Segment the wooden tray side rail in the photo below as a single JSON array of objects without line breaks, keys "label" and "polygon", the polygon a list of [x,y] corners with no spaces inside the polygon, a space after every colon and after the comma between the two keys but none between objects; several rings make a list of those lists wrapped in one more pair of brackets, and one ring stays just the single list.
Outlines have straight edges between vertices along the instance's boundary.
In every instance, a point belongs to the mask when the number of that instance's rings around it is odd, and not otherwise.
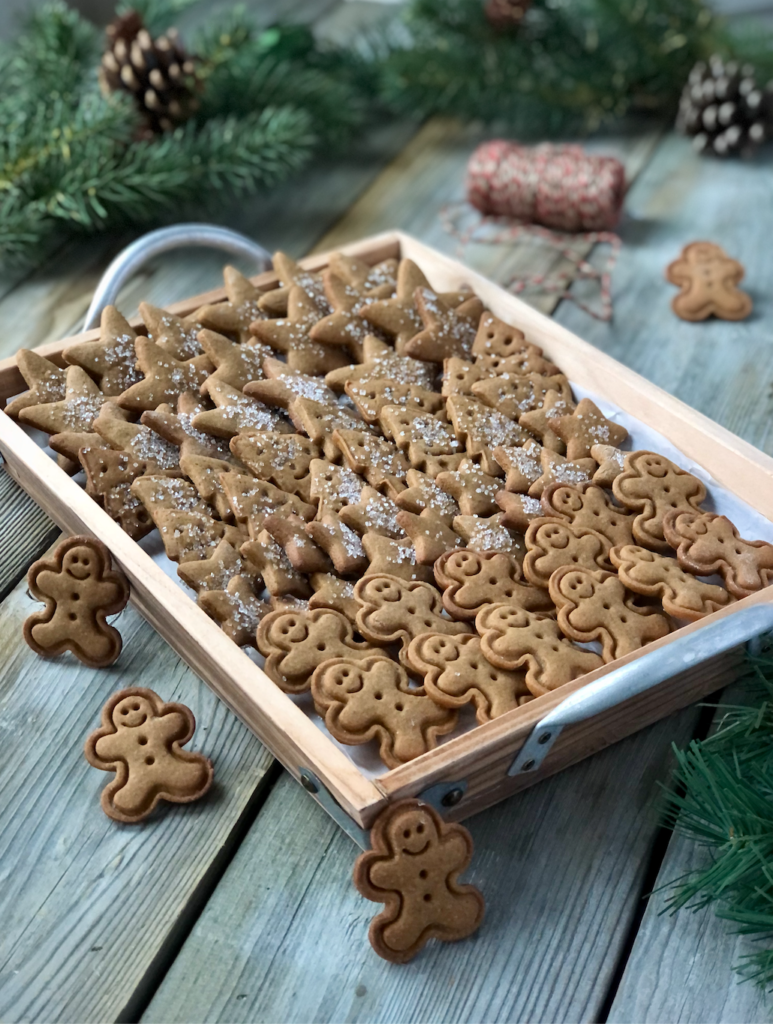
[{"label": "wooden tray side rail", "polygon": [[[0,450],[9,472],[62,529],[71,533],[85,532],[104,540],[132,584],[132,601],[151,624],[297,779],[302,768],[311,769],[356,824],[367,828],[385,802],[418,794],[437,783],[463,779],[468,783],[463,800],[447,814],[458,819],[473,814],[698,699],[735,678],[743,661],[739,649],[703,663],[561,735],[538,773],[510,777],[507,770],[536,723],[570,694],[627,662],[673,641],[675,634],[594,673],[442,744],[436,749],[371,781],[196,605],[170,577],[11,419],[0,412]],[[576,382],[654,427],[722,484],[768,518],[773,507],[773,460],[613,360],[486,279],[402,233],[392,231],[342,248],[373,264],[388,257],[405,256],[416,260],[439,291],[470,284],[495,314],[523,329]],[[24,389],[24,383],[12,359],[0,363],[0,405]],[[680,630],[679,635],[696,630],[745,606],[772,599],[765,591]],[[221,288],[168,307],[183,316],[205,303],[226,298]],[[61,351],[73,342],[98,338],[96,330],[36,349],[62,365]],[[329,253],[300,261],[311,270],[327,265]],[[278,283],[270,272],[251,279],[265,289]]]}]

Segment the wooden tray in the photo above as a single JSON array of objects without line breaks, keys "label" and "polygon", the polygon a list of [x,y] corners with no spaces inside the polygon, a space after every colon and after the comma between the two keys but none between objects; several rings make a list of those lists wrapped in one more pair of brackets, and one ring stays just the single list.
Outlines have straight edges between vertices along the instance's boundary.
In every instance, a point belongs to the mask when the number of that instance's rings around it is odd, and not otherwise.
[{"label": "wooden tray", "polygon": [[[561,732],[538,770],[509,774],[515,757],[537,725],[572,694],[634,662],[665,657],[664,649],[700,632],[698,648],[742,610],[764,606],[773,616],[773,588],[762,591],[586,676],[454,738],[407,764],[370,779],[331,741],[195,603],[12,419],[0,412],[0,450],[10,474],[66,533],[89,533],[105,542],[132,584],[132,602],[185,661],[311,792],[319,781],[325,789],[315,795],[356,836],[389,800],[419,795],[441,805],[448,818],[461,819],[484,808],[704,696],[735,679],[743,660],[741,647],[704,646],[719,653],[633,696],[621,685],[620,700]],[[668,438],[684,455],[707,471],[718,483],[768,519],[773,519],[773,460],[470,269],[399,231],[371,237],[342,250],[373,263],[389,257],[409,257],[417,262],[437,290],[453,290],[468,284],[497,316],[520,327],[577,386],[588,389]],[[0,363],[0,401],[3,405],[26,387],[12,359]],[[98,339],[98,329],[40,347],[37,351],[63,366],[62,350],[75,342]],[[169,307],[182,316],[204,304],[226,298],[218,289]],[[328,258],[324,253],[301,261],[309,270],[325,267]],[[258,287],[271,288],[279,282],[271,272],[252,279]]]}]

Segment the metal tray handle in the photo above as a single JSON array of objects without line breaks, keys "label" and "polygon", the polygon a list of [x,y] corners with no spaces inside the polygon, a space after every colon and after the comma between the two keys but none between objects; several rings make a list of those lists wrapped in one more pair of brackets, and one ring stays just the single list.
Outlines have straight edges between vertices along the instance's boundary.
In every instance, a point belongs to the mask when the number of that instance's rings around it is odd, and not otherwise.
[{"label": "metal tray handle", "polygon": [[178,248],[191,246],[217,248],[256,262],[260,273],[271,268],[271,257],[267,250],[244,235],[228,229],[201,223],[186,223],[163,228],[144,234],[120,252],[108,267],[100,280],[86,315],[83,330],[88,330],[98,326],[103,308],[113,303],[124,284],[149,259],[161,253]]},{"label": "metal tray handle", "polygon": [[604,712],[691,667],[753,639],[773,628],[773,602],[766,602],[736,612],[674,641],[614,670],[570,695],[537,724],[516,756],[508,772],[510,776],[534,772],[539,768],[564,727],[575,725]]}]

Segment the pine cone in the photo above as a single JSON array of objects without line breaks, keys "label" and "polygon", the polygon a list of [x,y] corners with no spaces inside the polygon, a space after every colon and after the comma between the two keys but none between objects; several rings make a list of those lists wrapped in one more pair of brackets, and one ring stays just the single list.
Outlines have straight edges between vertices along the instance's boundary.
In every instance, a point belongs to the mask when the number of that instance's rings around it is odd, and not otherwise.
[{"label": "pine cone", "polygon": [[484,10],[485,16],[492,27],[497,31],[501,32],[516,28],[519,26],[531,4],[531,0],[487,0]]},{"label": "pine cone", "polygon": [[197,91],[199,84],[196,77],[194,61],[185,51],[174,28],[154,40],[143,24],[142,16],[136,11],[132,10],[115,19],[106,29],[107,46],[103,54],[99,73],[101,86],[105,92],[122,90],[132,94],[150,132],[157,133],[170,130],[190,116],[198,107]]},{"label": "pine cone", "polygon": [[693,138],[693,145],[698,153],[710,153],[722,157],[750,151],[767,139],[773,138],[773,84],[759,89],[751,66],[728,62],[715,55],[706,63],[698,62],[691,71],[681,96],[676,126],[684,134]]}]

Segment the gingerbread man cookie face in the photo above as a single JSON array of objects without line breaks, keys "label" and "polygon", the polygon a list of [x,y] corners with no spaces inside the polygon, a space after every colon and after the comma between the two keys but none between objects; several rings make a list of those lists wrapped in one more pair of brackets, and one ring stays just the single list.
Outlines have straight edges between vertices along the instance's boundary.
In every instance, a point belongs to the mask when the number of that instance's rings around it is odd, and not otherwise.
[{"label": "gingerbread man cookie face", "polygon": [[533,585],[547,589],[551,575],[558,568],[565,565],[583,566],[590,569],[611,570],[612,566],[608,560],[609,542],[601,533],[569,523],[547,518],[539,518],[532,521],[525,535],[527,553],[524,561],[523,570],[526,577]]},{"label": "gingerbread man cookie face", "polygon": [[633,518],[630,513],[612,504],[603,489],[589,482],[576,485],[552,484],[545,488],[541,498],[545,516],[565,519],[577,527],[594,530],[606,538],[611,546],[633,542]]},{"label": "gingerbread man cookie face", "polygon": [[677,618],[695,621],[725,606],[733,600],[727,590],[719,586],[703,582],[681,568],[676,560],[635,545],[627,545],[610,550],[610,559],[616,568],[620,579],[626,588],[640,595],[660,598],[665,613]]},{"label": "gingerbread man cookie face", "polygon": [[521,579],[521,568],[517,558],[505,552],[479,552],[468,549],[447,552],[436,561],[434,569],[436,581],[443,591],[443,605],[450,616],[457,620],[473,620],[479,611],[488,604],[505,604],[531,611],[549,612],[553,607],[548,595],[543,591],[524,584]]},{"label": "gingerbread man cookie face", "polygon": [[440,595],[433,585],[419,581],[408,581],[384,573],[364,577],[355,586],[354,595],[359,607],[356,619],[357,630],[374,644],[385,645],[402,640],[404,643],[423,632],[450,634],[468,633],[472,631],[467,623],[451,621],[441,615],[442,607]]},{"label": "gingerbread man cookie face", "polygon": [[434,702],[423,689],[411,688],[405,671],[400,665],[381,654],[360,661],[345,657],[327,660],[316,669],[311,682],[311,691],[317,711],[324,717],[326,727],[339,742],[349,745],[360,745],[375,739],[379,745],[379,756],[390,769],[412,760],[436,746],[438,737],[452,731],[456,724],[457,712]]},{"label": "gingerbread man cookie face", "polygon": [[76,536],[63,541],[54,552],[52,561],[41,559],[31,566],[28,575],[29,590],[34,598],[45,603],[45,609],[30,616],[24,623],[24,639],[35,652],[45,657],[54,657],[68,650],[84,663],[93,667],[102,667],[112,664],[119,656],[122,646],[121,636],[115,628],[107,624],[107,616],[119,613],[125,606],[129,597],[129,585],[124,575],[112,569],[109,551],[102,542],[85,536]]},{"label": "gingerbread man cookie face", "polygon": [[353,661],[365,658],[374,653],[370,645],[353,640],[353,627],[344,615],[332,609],[317,608],[310,610],[278,610],[270,613],[261,622],[257,632],[257,647],[266,658],[264,671],[284,692],[297,694],[308,690],[315,670],[323,661],[343,657]]},{"label": "gingerbread man cookie face", "polygon": [[620,580],[615,574],[569,566],[565,566],[556,570],[550,579],[549,592],[558,609],[558,625],[567,636],[579,642],[601,641],[602,657],[607,663],[639,649],[647,643],[665,637],[670,631],[670,625],[667,618],[655,609],[636,606]]},{"label": "gingerbread man cookie face", "polygon": [[482,655],[480,638],[476,635],[447,636],[427,633],[420,635],[410,642],[406,655],[406,662],[409,668],[423,677],[424,688],[429,697],[439,705],[450,708],[459,708],[468,703],[474,703],[477,721],[482,724],[511,710],[531,698],[523,671],[506,671],[495,667]]},{"label": "gingerbread man cookie face", "polygon": [[202,755],[180,749],[192,738],[195,728],[195,717],[186,706],[176,703],[164,703],[158,695],[146,688],[129,688],[114,694],[103,708],[101,726],[87,738],[84,752],[89,763],[102,770],[116,772],[116,778],[102,792],[101,805],[107,815],[120,822],[135,823],[147,817],[161,800],[177,803],[186,803],[201,798],[212,785],[213,769],[211,761]]},{"label": "gingerbread man cookie face", "polygon": [[737,287],[744,275],[744,268],[739,262],[729,257],[720,246],[707,242],[696,242],[685,246],[679,258],[667,267],[666,278],[671,283],[680,286],[681,291],[672,301],[672,310],[682,319],[695,322],[704,320],[713,315],[724,320],[742,320],[749,316],[753,307],[751,298]]},{"label": "gingerbread man cookie face", "polygon": [[707,495],[706,488],[699,479],[679,467],[663,456],[647,451],[637,451],[626,456],[624,472],[613,480],[613,492],[618,501],[626,507],[639,513],[634,520],[632,528],[633,538],[638,545],[667,552],[669,547],[663,532],[663,517],[671,509],[697,510]]},{"label": "gingerbread man cookie face", "polygon": [[522,668],[526,669],[526,684],[533,696],[539,696],[552,690],[601,666],[603,662],[597,654],[576,647],[564,637],[553,619],[504,605],[492,605],[484,608],[476,618],[476,628],[481,637],[481,649],[485,657],[495,666],[512,671]]},{"label": "gingerbread man cookie face", "polygon": [[716,573],[722,574],[725,585],[732,595],[740,599],[756,592],[773,582],[773,545],[764,541],[749,541],[740,537],[733,523],[725,517],[711,513],[673,509],[666,514],[663,521],[664,532],[667,542],[676,549],[679,565],[689,572],[703,577]]},{"label": "gingerbread man cookie face", "polygon": [[484,898],[473,885],[458,883],[459,875],[469,866],[474,846],[468,831],[460,824],[445,824],[431,806],[409,799],[392,804],[379,815],[371,831],[372,849],[359,857],[354,867],[354,881],[359,892],[369,900],[385,904],[385,909],[370,923],[369,938],[375,953],[394,963],[408,963],[432,937],[446,942],[460,940],[472,934],[481,924],[485,910]]}]

